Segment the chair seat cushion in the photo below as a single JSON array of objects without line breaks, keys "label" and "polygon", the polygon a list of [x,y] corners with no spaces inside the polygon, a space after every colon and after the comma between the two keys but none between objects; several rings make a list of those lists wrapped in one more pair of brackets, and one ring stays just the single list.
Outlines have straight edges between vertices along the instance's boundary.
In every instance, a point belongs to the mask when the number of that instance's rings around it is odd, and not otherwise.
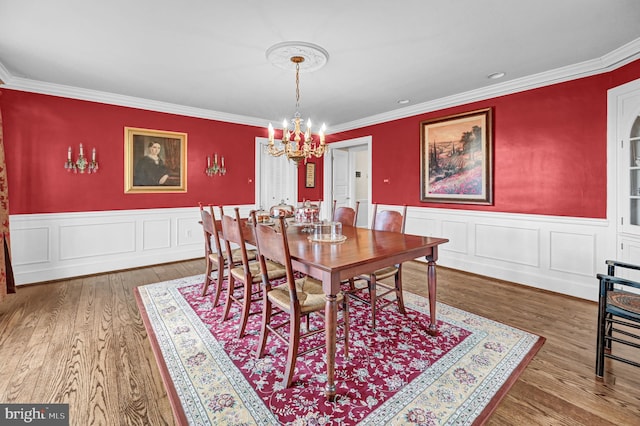
[{"label": "chair seat cushion", "polygon": [[[232,259],[234,264],[242,263],[242,256],[241,249],[232,249]],[[247,250],[247,257],[249,261],[257,259],[257,250]],[[218,264],[218,253],[211,253],[207,256],[216,264]],[[227,261],[228,257],[226,250],[222,250],[222,256],[225,262]]]},{"label": "chair seat cushion", "polygon": [[[304,313],[319,311],[324,309],[326,300],[321,282],[311,277],[306,276],[295,281],[297,296],[300,304],[301,312]],[[290,313],[290,302],[289,287],[287,282],[272,289],[268,294],[269,299],[282,310]],[[340,293],[337,296],[337,302],[341,303],[344,294]]]},{"label": "chair seat cushion", "polygon": [[607,310],[612,311],[612,308],[619,312],[613,312],[615,314],[625,314],[640,317],[640,294],[633,293],[619,290],[615,290],[607,293]]},{"label": "chair seat cushion", "polygon": [[358,278],[367,280],[371,280],[371,275],[375,275],[377,280],[381,280],[393,276],[398,272],[398,268],[394,266],[391,266],[374,271],[372,274],[361,274]]},{"label": "chair seat cushion", "polygon": [[[274,262],[266,261],[268,279],[271,280],[284,277],[286,273],[284,266]],[[262,281],[260,265],[259,261],[251,261],[249,264],[249,271],[252,277],[252,283],[258,283]],[[245,273],[243,265],[231,269],[232,276],[237,280],[244,281]]]},{"label": "chair seat cushion", "polygon": [[[232,259],[234,264],[242,262],[242,250],[240,249],[233,249],[232,252]],[[247,257],[249,261],[257,259],[257,254],[256,250],[247,250]],[[226,261],[228,257],[226,251],[224,251],[223,256],[225,260]]]}]

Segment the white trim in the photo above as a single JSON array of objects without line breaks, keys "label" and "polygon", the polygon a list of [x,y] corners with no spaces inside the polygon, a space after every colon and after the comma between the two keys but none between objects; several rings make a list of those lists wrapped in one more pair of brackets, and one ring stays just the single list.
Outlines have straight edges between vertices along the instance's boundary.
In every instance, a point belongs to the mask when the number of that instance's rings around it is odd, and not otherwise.
[{"label": "white trim", "polygon": [[[598,285],[594,274],[606,271],[605,260],[611,256],[606,244],[601,243],[607,240],[613,224],[609,220],[550,216],[409,207],[407,213],[406,233],[448,238],[449,242],[440,247],[438,265],[478,274],[590,300],[597,301]],[[379,206],[383,209],[400,209],[400,206]]]},{"label": "white trim", "polygon": [[[438,264],[444,266],[595,301],[597,294],[596,272],[606,272],[604,260],[612,257],[606,242],[615,224],[608,220],[416,207],[408,207],[406,233],[420,235],[441,236],[451,240],[440,247]],[[197,207],[184,208],[18,215],[11,215],[12,258],[17,284],[23,284],[54,280],[162,263],[203,257],[203,239]],[[241,215],[246,216],[255,205],[240,205]],[[381,209],[402,209],[399,205],[380,205]]]},{"label": "white trim", "polygon": [[[463,104],[510,94],[611,71],[640,58],[640,37],[599,58],[572,65],[505,82],[439,99],[337,125],[331,127],[331,133],[346,131]],[[0,79],[4,80],[5,88],[71,98],[182,115],[261,127],[268,127],[269,120],[191,107],[163,102],[68,86],[11,76],[8,70],[0,62]]]},{"label": "white trim", "polygon": [[[332,158],[329,151],[328,155],[325,155],[323,170],[323,200],[325,200],[321,208],[321,217],[331,217],[331,211],[333,202],[332,191],[333,182],[332,169]],[[369,168],[372,176],[373,172],[371,165],[372,163],[372,137],[370,134],[369,136],[365,136],[333,143],[329,144],[330,149],[336,149],[345,148],[362,145],[367,145]],[[367,189],[369,204],[371,204],[372,192],[372,179],[370,176],[368,183],[368,187]]]},{"label": "white trim", "polygon": [[599,58],[568,66],[508,81],[419,104],[414,105],[338,125],[332,125],[331,132],[335,133],[350,130],[439,110],[451,107],[507,95],[559,83],[612,71],[635,60],[640,58],[640,38],[639,38]]},{"label": "white trim", "polygon": [[193,117],[261,127],[268,127],[268,120],[205,109],[135,97],[63,85],[16,77],[10,77],[4,87],[10,89],[56,96],[128,107]]},{"label": "white trim", "polygon": [[[10,215],[12,262],[17,284],[35,283],[124,269],[203,257],[203,232],[199,222],[200,216],[198,207],[183,208],[105,211],[44,214]],[[241,205],[241,214],[247,216],[253,205]],[[231,209],[237,206],[227,206]]]}]

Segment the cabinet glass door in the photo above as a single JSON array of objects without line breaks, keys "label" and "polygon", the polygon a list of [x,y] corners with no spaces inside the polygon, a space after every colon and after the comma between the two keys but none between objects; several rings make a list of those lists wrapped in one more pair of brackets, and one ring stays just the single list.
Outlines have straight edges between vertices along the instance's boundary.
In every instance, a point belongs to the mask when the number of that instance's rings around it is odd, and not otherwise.
[{"label": "cabinet glass door", "polygon": [[629,166],[630,173],[630,177],[629,181],[630,185],[630,225],[640,225],[640,116],[638,116],[633,125],[630,134],[630,162]]}]

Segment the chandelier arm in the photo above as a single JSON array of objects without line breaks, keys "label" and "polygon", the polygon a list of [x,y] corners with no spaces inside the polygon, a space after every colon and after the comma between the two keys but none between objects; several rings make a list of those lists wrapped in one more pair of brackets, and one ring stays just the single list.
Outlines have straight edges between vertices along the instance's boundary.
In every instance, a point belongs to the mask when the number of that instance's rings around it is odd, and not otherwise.
[{"label": "chandelier arm", "polygon": [[283,124],[282,148],[276,148],[274,142],[274,132],[270,123],[269,128],[269,144],[266,152],[273,156],[279,156],[286,155],[288,159],[298,164],[302,160],[306,161],[313,156],[317,158],[323,156],[327,149],[324,142],[324,125],[321,127],[319,143],[315,142],[311,133],[311,121],[307,120],[305,132],[302,132],[301,125],[301,117],[299,111],[300,87],[300,64],[305,61],[305,57],[300,55],[290,57],[290,61],[295,63],[296,73],[295,77],[296,89],[296,113],[290,123],[294,125],[293,137],[289,131],[289,125],[286,119]]}]

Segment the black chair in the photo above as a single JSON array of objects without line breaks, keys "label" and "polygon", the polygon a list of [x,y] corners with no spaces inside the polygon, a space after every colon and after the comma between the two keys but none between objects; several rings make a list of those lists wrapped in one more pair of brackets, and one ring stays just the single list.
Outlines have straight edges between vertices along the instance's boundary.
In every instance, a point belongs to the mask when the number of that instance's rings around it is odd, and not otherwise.
[{"label": "black chair", "polygon": [[611,260],[607,260],[608,274],[598,274],[599,284],[599,300],[596,361],[596,375],[598,379],[602,380],[604,376],[604,366],[605,358],[617,360],[640,368],[639,362],[612,353],[612,343],[614,342],[640,349],[640,333],[632,330],[640,330],[640,293],[640,282],[634,281],[616,276],[616,267],[631,270],[640,271],[640,266]]}]

